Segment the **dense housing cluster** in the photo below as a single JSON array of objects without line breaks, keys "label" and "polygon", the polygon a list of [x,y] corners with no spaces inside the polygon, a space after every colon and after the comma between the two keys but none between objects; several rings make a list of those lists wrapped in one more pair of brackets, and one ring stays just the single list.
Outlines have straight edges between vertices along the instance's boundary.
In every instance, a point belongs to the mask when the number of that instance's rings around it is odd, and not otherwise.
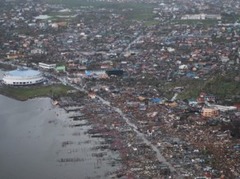
[{"label": "dense housing cluster", "polygon": [[[126,168],[122,168],[124,175],[138,178],[144,176],[150,178],[164,176],[179,176],[190,178],[203,176],[207,178],[237,178],[240,174],[239,157],[240,145],[240,82],[240,13],[240,0],[229,0],[181,0],[143,1],[133,0],[77,2],[72,0],[62,5],[56,1],[47,2],[39,1],[18,2],[5,0],[0,12],[0,56],[1,64],[6,64],[26,66],[41,70],[46,75],[50,75],[69,85],[84,89],[89,95],[83,99],[88,101],[83,111],[98,128],[96,133],[101,133],[107,139],[111,140],[111,149],[119,151]],[[154,146],[162,153],[170,165],[156,161],[156,154],[151,147],[145,145],[138,137],[138,133],[142,134]],[[137,127],[128,128],[126,122],[118,122],[125,117]],[[102,98],[108,100],[113,108],[101,103]],[[98,115],[93,115],[89,109],[93,110]],[[119,115],[119,110],[123,111],[124,115]],[[141,156],[142,161],[134,156]],[[168,170],[173,167],[175,172]],[[121,135],[120,140],[115,135]],[[112,130],[110,135],[108,129]]]}]

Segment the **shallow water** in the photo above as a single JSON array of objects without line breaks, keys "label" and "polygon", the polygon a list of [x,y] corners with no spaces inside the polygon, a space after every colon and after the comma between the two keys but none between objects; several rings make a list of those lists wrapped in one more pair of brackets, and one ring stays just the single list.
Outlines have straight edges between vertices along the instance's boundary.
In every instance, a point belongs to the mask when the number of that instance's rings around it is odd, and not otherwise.
[{"label": "shallow water", "polygon": [[117,170],[118,166],[113,167],[109,164],[113,159],[118,157],[118,155],[108,150],[103,152],[105,152],[105,156],[101,158],[96,158],[92,153],[99,153],[99,151],[90,150],[104,140],[103,139],[97,138],[92,138],[85,133],[92,126],[70,127],[74,124],[79,124],[81,121],[73,121],[68,118],[70,114],[57,107],[53,107],[49,98],[43,98],[33,99],[23,102],[9,98],[0,95],[0,178],[9,179],[17,178],[20,179],[29,179],[27,178],[42,179],[55,178],[59,179],[106,178],[106,173]]}]

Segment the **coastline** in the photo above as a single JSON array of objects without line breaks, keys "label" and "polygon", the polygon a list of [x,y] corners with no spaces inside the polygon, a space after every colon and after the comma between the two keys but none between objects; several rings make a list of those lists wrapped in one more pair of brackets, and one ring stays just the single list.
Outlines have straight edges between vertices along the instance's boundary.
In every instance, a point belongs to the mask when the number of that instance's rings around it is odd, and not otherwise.
[{"label": "coastline", "polygon": [[10,98],[12,98],[21,101],[25,101],[29,99],[37,98],[42,97],[48,97],[53,99],[58,98],[62,96],[66,96],[69,90],[72,90],[72,87],[63,85],[63,84],[48,85],[44,85],[28,86],[15,87],[11,86],[6,86],[2,84],[0,86],[0,94],[1,94]]},{"label": "coastline", "polygon": [[[121,163],[114,161],[118,159],[118,153],[109,150],[104,147],[104,142],[102,138],[91,137],[88,133],[92,128],[86,116],[84,120],[73,120],[72,116],[80,115],[79,111],[66,112],[64,109],[52,105],[52,99],[48,98],[38,98],[25,101],[18,101],[0,94],[1,102],[0,100],[1,109],[1,135],[0,139],[1,143],[0,152],[1,159],[0,163],[2,168],[0,175],[1,178],[58,178],[62,179],[69,178],[79,178],[79,176],[86,178],[105,178],[117,171]],[[9,172],[13,170],[16,172]]]},{"label": "coastline", "polygon": [[[113,166],[122,165],[121,169],[114,172],[109,172],[108,176],[115,177],[121,177],[136,178],[140,177],[151,178],[159,178],[163,177],[182,178],[187,175],[196,177],[205,175],[207,167],[214,167],[210,162],[211,156],[200,146],[194,145],[194,141],[191,143],[187,142],[186,137],[189,141],[193,140],[183,131],[188,129],[186,128],[172,128],[174,122],[181,120],[171,112],[171,108],[160,104],[152,104],[148,107],[152,109],[146,111],[138,110],[138,108],[130,107],[125,103],[121,95],[104,95],[101,91],[96,93],[92,92],[87,96],[87,91],[78,86],[64,81],[68,85],[76,89],[74,93],[61,96],[58,100],[58,105],[67,112],[72,111],[79,112],[84,115],[71,116],[73,121],[82,121],[87,120],[88,123],[72,125],[72,127],[80,127],[91,124],[92,128],[86,132],[91,138],[101,139],[105,140],[100,147],[96,148],[102,150],[106,149],[114,152],[118,152],[120,156],[112,164]],[[60,160],[61,163],[76,162],[78,160],[64,158]],[[97,158],[102,158],[105,153],[96,154]],[[189,166],[189,162],[182,163],[182,158],[193,164]],[[142,121],[149,123],[147,128]],[[208,130],[198,126],[197,127],[208,132]],[[155,112],[158,117],[153,119]],[[84,95],[79,95],[79,92],[84,92]],[[132,96],[125,94],[125,98]],[[216,172],[215,175],[216,176],[221,174]],[[54,77],[62,82],[60,78]],[[52,98],[52,103],[56,102]],[[146,122],[146,116],[149,118]]]},{"label": "coastline", "polygon": [[[113,176],[125,176],[129,177],[144,176],[149,177],[149,174],[146,174],[146,161],[148,162],[147,166],[154,169],[148,170],[151,171],[150,177],[171,176],[177,176],[175,170],[165,159],[160,153],[156,146],[150,143],[147,138],[144,137],[144,134],[138,131],[136,126],[129,121],[123,112],[119,109],[111,105],[105,100],[99,96],[96,98],[88,98],[86,94],[78,98],[76,96],[66,95],[66,93],[62,95],[61,101],[58,97],[58,102],[59,106],[67,112],[66,108],[73,106],[83,106],[82,110],[78,110],[86,116],[88,116],[88,122],[93,125],[93,129],[87,132],[91,137],[98,138],[103,138],[105,141],[105,148],[109,150],[117,152],[120,154],[120,158],[113,165],[119,164],[125,166],[118,171],[110,174]],[[23,98],[17,98],[13,95],[10,94],[11,98],[25,100],[43,96],[36,96],[36,95],[22,99]],[[50,89],[46,96],[51,98],[52,104],[55,102],[52,95]],[[81,121],[82,119],[77,116],[72,119],[75,121]],[[68,85],[80,91],[80,88],[70,84]],[[139,154],[145,163],[141,162],[135,157],[140,157]],[[64,159],[60,161],[64,163],[68,161]],[[23,89],[16,87],[17,91]],[[128,155],[128,153],[134,153],[134,155]],[[100,108],[103,111],[99,111]],[[136,147],[131,147],[136,145]]]},{"label": "coastline", "polygon": [[50,86],[42,85],[38,86],[22,87],[16,87],[6,86],[4,85],[0,86],[0,94],[20,101],[27,101],[25,100],[41,97],[49,97],[53,99],[61,96],[65,96],[66,95],[68,91],[72,89],[70,86],[66,86],[61,84],[56,84],[58,85],[48,85]]},{"label": "coastline", "polygon": [[[120,156],[118,160],[123,167],[119,171],[112,174],[118,177],[126,177],[130,178],[141,177],[152,177],[150,178],[158,177],[158,178],[169,176],[167,177],[181,178],[181,177],[172,165],[168,163],[164,156],[160,152],[157,146],[151,142],[145,134],[139,131],[137,126],[131,121],[128,118],[121,110],[99,96],[94,97],[90,96],[83,96],[79,98],[74,97],[63,98],[58,102],[61,107],[65,109],[73,107],[78,110],[86,116],[88,116],[88,120],[93,125],[93,129],[87,133],[93,137],[105,139],[105,147],[110,150],[119,152]],[[81,116],[76,116],[74,120],[82,120]],[[76,108],[82,106],[82,109]]]},{"label": "coastline", "polygon": [[[74,89],[70,86],[65,85],[61,83],[42,84],[27,86],[8,86],[1,83],[0,84],[0,94],[1,94],[10,98],[12,98],[21,101],[27,101],[25,100],[41,97],[48,97],[52,98],[52,99],[61,97],[62,96],[66,96],[69,90],[70,90]],[[3,77],[4,71],[0,69],[0,81],[1,81]]]},{"label": "coastline", "polygon": [[[134,116],[126,116],[125,111],[121,111],[122,108],[114,107],[119,105],[115,103],[110,99],[106,100],[99,96],[98,95],[92,98],[85,95],[79,98],[73,95],[63,96],[58,102],[60,107],[65,110],[69,107],[84,107],[76,110],[88,117],[87,121],[94,127],[86,133],[94,138],[101,138],[105,140],[104,145],[107,150],[118,152],[121,157],[112,165],[119,165],[124,166],[119,170],[109,175],[119,177],[119,176],[132,177],[152,177],[150,178],[159,177],[166,177],[181,178],[180,174],[176,170],[165,158],[166,157],[169,159],[164,151],[164,156],[161,153],[163,152],[156,143],[153,143],[152,139],[142,131],[138,129],[139,125],[132,117]],[[83,121],[79,115],[72,118],[75,121]],[[67,84],[80,92],[81,88],[71,84]],[[69,160],[61,159],[60,163],[68,163]],[[165,140],[160,136],[159,141]],[[100,158],[103,156],[100,153]]]}]

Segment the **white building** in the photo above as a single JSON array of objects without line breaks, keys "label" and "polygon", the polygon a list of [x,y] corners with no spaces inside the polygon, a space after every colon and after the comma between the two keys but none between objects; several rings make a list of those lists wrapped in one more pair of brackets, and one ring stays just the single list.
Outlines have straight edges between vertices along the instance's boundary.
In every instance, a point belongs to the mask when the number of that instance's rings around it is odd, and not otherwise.
[{"label": "white building", "polygon": [[45,69],[55,69],[56,68],[56,64],[48,64],[39,62],[41,63],[38,64],[40,68]]},{"label": "white building", "polygon": [[10,71],[4,74],[3,81],[3,83],[7,85],[22,86],[31,85],[41,83],[45,80],[41,72],[38,71],[25,68],[21,68],[16,70]]},{"label": "white building", "polygon": [[47,54],[45,51],[39,48],[35,48],[37,49],[32,49],[31,52],[33,54]]},{"label": "white building", "polygon": [[221,20],[221,15],[217,14],[187,14],[181,17],[182,20],[201,20],[210,19]]},{"label": "white building", "polygon": [[185,15],[182,17],[180,18],[183,20],[204,20],[206,18],[205,14],[189,14]]}]

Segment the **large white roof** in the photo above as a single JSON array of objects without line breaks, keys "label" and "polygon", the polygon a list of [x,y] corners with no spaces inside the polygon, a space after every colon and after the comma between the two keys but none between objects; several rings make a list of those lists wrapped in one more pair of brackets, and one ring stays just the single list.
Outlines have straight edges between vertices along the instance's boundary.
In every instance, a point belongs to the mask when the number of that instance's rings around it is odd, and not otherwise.
[{"label": "large white roof", "polygon": [[36,70],[29,69],[23,68],[25,69],[19,69],[7,72],[8,73],[5,73],[6,76],[17,77],[31,77],[36,76],[41,74],[42,73]]}]

